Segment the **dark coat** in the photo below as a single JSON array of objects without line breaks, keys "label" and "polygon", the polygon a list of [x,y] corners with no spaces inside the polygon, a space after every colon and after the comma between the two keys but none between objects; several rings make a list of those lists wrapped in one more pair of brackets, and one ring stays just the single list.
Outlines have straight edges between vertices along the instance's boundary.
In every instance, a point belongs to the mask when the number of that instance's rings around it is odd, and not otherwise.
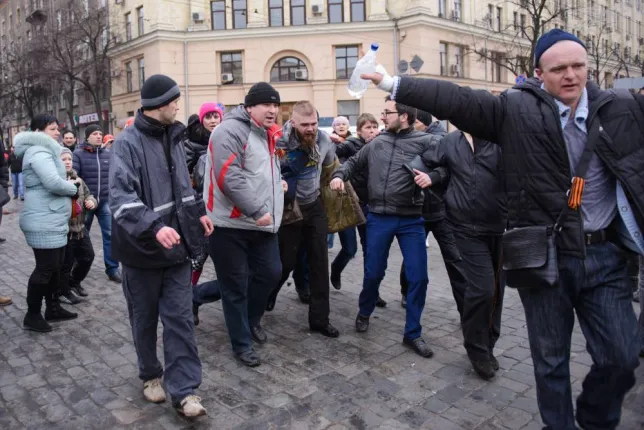
[{"label": "dark coat", "polygon": [[23,172],[22,171],[22,159],[20,159],[14,152],[9,155],[9,161],[11,173],[15,174]]},{"label": "dark coat", "polygon": [[[422,189],[416,185],[411,174],[404,168],[404,164],[409,162],[429,149],[431,145],[438,145],[438,138],[434,136],[408,128],[397,133],[385,132],[379,135],[355,155],[347,160],[338,171],[334,173],[333,178],[340,178],[344,181],[352,179],[357,172],[362,172],[367,174],[368,197],[369,211],[377,214],[407,216],[421,216],[424,199]],[[440,170],[430,172],[431,181],[437,184],[446,179],[446,169],[440,167]]]},{"label": "dark coat", "polygon": [[[401,77],[395,97],[397,102],[424,110],[443,120],[449,120],[458,128],[482,139],[499,144],[502,148],[508,203],[508,228],[553,225],[561,211],[567,206],[568,196],[572,176],[558,109],[553,97],[540,87],[539,83],[531,80],[514,88],[518,91],[512,91],[496,96],[486,91],[457,86],[447,81]],[[601,127],[595,151],[608,168],[622,184],[633,209],[640,229],[644,229],[644,176],[641,172],[644,165],[644,115],[642,111],[643,96],[602,89],[590,81],[587,86],[589,104],[588,129],[592,129],[595,122],[600,121]],[[580,212],[571,210],[557,239],[557,246],[560,251],[581,258],[585,257],[585,248],[583,224]]]},{"label": "dark coat", "polygon": [[198,161],[207,151],[210,135],[200,122],[199,122],[189,124],[185,131],[182,143],[185,149],[188,169],[189,172],[192,176],[195,166],[197,165]]},{"label": "dark coat", "polygon": [[98,147],[94,147],[85,142],[77,147],[73,154],[73,168],[77,173],[86,183],[92,195],[97,199],[98,203],[107,202],[109,197],[109,175],[112,150],[107,148]]},{"label": "dark coat", "polygon": [[[126,129],[117,137],[114,146],[113,160],[110,170],[110,208],[113,214],[112,231],[112,257],[129,265],[144,268],[154,268],[167,267],[185,262],[187,258],[199,252],[203,229],[198,219],[206,213],[202,199],[192,188],[186,162],[184,148],[178,140],[185,126],[178,122],[167,126],[143,115],[139,110],[133,126]],[[171,227],[181,235],[181,243],[168,250],[156,241],[156,234],[164,226]]]},{"label": "dark coat", "polygon": [[9,176],[9,168],[7,160],[5,157],[5,152],[4,143],[0,140],[0,186],[4,188],[8,188]]},{"label": "dark coat", "polygon": [[461,131],[455,131],[443,138],[440,143],[423,154],[423,162],[431,167],[445,166],[449,171],[449,184],[445,193],[445,202],[448,221],[454,229],[473,235],[500,235],[506,230],[507,214],[501,149],[498,145],[473,137],[473,148]]}]

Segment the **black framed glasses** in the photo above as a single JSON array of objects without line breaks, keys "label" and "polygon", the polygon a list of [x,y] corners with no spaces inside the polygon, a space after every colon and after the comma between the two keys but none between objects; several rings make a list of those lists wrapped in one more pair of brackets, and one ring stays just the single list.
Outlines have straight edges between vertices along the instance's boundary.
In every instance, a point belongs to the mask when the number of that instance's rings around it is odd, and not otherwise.
[{"label": "black framed glasses", "polygon": [[384,110],[386,111],[382,111],[381,114],[383,116],[387,116],[391,114],[399,114],[399,112],[397,111],[390,111]]}]

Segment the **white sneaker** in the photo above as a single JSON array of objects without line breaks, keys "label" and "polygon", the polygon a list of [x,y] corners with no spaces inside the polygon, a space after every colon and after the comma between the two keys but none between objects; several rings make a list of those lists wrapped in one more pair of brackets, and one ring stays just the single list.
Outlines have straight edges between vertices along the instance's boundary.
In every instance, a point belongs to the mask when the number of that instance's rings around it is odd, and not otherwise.
[{"label": "white sneaker", "polygon": [[155,403],[163,403],[166,399],[166,394],[164,390],[162,382],[160,378],[156,378],[151,380],[144,382],[144,388],[143,393],[145,398],[149,401]]},{"label": "white sneaker", "polygon": [[208,414],[206,410],[201,404],[201,398],[195,395],[189,395],[183,399],[177,409],[179,413],[187,417],[196,417]]}]

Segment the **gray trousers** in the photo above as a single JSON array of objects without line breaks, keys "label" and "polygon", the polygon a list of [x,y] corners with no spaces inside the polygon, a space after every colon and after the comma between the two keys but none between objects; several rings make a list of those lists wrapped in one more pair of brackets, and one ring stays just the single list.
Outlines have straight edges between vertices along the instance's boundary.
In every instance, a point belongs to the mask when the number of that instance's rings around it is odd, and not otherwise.
[{"label": "gray trousers", "polygon": [[639,300],[640,309],[639,322],[641,334],[642,342],[642,348],[641,350],[644,355],[644,256],[639,256]]},{"label": "gray trousers", "polygon": [[[123,265],[123,288],[127,303],[134,344],[137,352],[140,379],[145,381],[164,376],[166,389],[175,405],[187,396],[193,394],[195,389],[201,384],[202,370],[196,343],[192,311],[192,290],[190,286],[191,267],[189,262],[179,265],[157,269],[144,269]],[[163,337],[165,372],[157,357],[156,349],[157,339],[157,327],[160,316],[163,326]]]}]

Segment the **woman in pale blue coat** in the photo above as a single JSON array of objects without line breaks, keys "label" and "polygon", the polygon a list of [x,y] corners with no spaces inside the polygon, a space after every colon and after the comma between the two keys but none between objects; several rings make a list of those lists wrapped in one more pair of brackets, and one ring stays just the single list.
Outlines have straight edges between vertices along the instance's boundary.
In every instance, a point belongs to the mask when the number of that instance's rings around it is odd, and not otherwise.
[{"label": "woman in pale blue coat", "polygon": [[[21,132],[14,139],[15,151],[18,157],[23,158],[23,182],[25,189],[25,200],[19,223],[27,243],[34,251],[36,266],[28,281],[27,300],[28,310],[23,323],[25,329],[43,332],[52,331],[47,321],[58,321],[76,318],[78,314],[66,311],[52,295],[58,290],[60,271],[63,264],[68,231],[68,225],[72,209],[72,197],[77,196],[77,183],[66,179],[65,169],[60,159],[61,147],[57,141],[59,134],[57,118],[47,115],[37,115],[31,122],[31,131]],[[42,298],[46,301],[45,319],[41,314]]]}]

